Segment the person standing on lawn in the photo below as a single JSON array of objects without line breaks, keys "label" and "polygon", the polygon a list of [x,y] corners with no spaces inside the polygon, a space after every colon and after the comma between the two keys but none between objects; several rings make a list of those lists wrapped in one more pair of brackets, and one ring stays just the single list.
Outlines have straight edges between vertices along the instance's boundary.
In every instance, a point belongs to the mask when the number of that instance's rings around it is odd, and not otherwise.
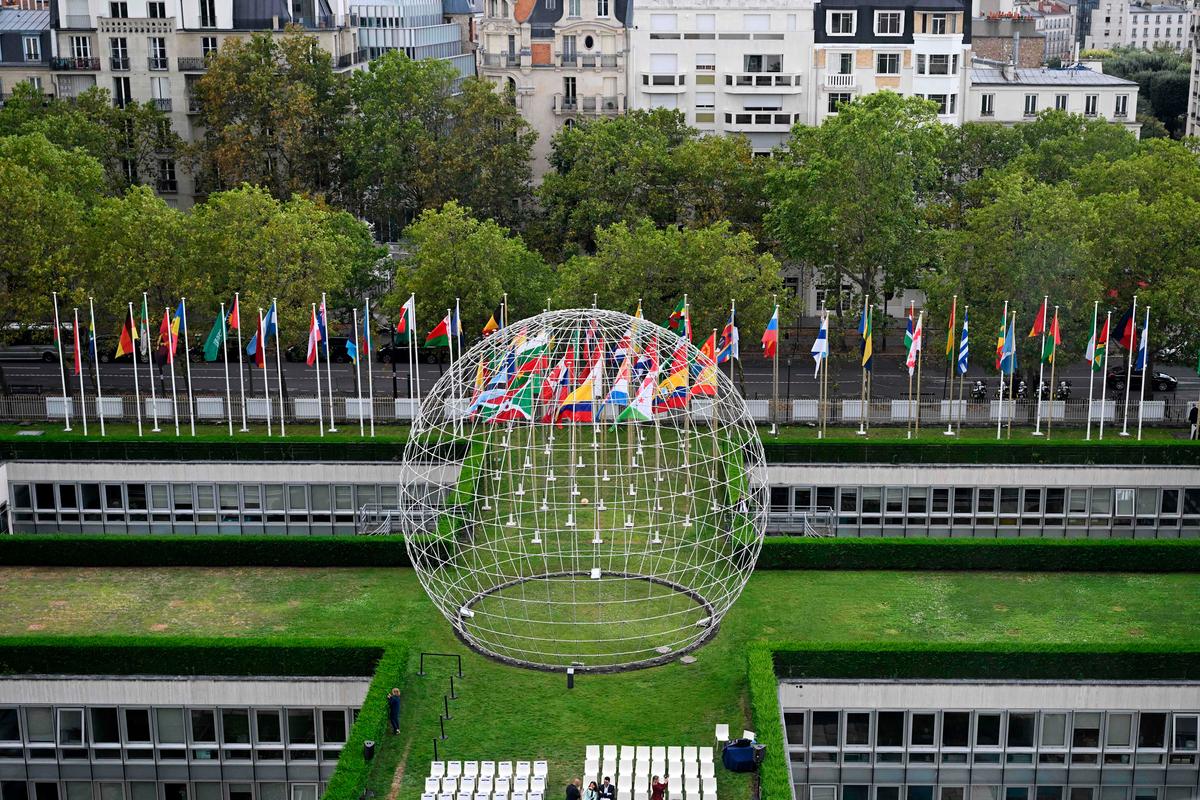
[{"label": "person standing on lawn", "polygon": [[582,784],[581,779],[577,778],[567,785],[565,795],[565,800],[581,800],[581,792],[580,788]]},{"label": "person standing on lawn", "polygon": [[401,699],[401,693],[399,688],[393,688],[390,692],[387,699],[388,707],[389,722],[394,734],[399,734]]},{"label": "person standing on lawn", "polygon": [[651,800],[664,800],[668,786],[666,777],[661,782],[658,775],[652,777],[651,790]]}]

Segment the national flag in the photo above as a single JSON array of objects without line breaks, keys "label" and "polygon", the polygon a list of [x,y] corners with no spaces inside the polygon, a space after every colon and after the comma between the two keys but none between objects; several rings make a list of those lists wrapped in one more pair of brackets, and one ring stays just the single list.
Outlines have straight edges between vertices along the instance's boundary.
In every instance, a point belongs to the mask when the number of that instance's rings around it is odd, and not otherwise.
[{"label": "national flag", "polygon": [[1017,359],[1015,340],[1015,316],[1007,328],[1003,344],[1001,363],[1001,371],[1007,375],[1011,375],[1015,372]]},{"label": "national flag", "polygon": [[150,346],[150,327],[151,323],[146,295],[143,293],[143,303],[141,313],[141,319],[139,328],[145,330],[145,336],[141,338],[141,349],[144,355],[148,353]]},{"label": "national flag", "polygon": [[495,417],[495,421],[532,421],[535,397],[540,393],[541,384],[543,379],[539,376],[534,376],[507,398],[499,412]]},{"label": "national flag", "polygon": [[686,404],[686,393],[689,375],[685,343],[680,341],[674,349],[670,371],[665,379],[660,382],[654,402],[655,409],[660,411],[671,408],[683,408]]},{"label": "national flag", "polygon": [[1043,333],[1046,329],[1048,309],[1048,298],[1044,298],[1042,303],[1039,308],[1034,319],[1033,325],[1029,333],[1027,338],[1033,338]]},{"label": "national flag", "polygon": [[953,362],[954,346],[953,348],[956,319],[957,297],[952,298],[952,306],[949,318],[946,348],[946,354],[947,360]]},{"label": "national flag", "polygon": [[452,312],[450,320],[450,331],[455,337],[455,350],[461,354],[462,350],[462,344],[463,330],[458,305],[456,300],[456,305]]},{"label": "national flag", "polygon": [[472,406],[480,396],[485,387],[487,374],[486,368],[482,359],[478,362],[474,382],[474,386],[472,396]]},{"label": "national flag", "polygon": [[872,307],[868,306],[864,310],[863,315],[860,321],[859,331],[861,339],[861,365],[866,371],[870,372],[872,368],[873,350]]},{"label": "national flag", "polygon": [[698,374],[690,389],[691,396],[715,396],[717,392],[716,341],[716,334],[714,330],[701,346],[699,356],[697,360],[699,368]]},{"label": "national flag", "polygon": [[89,357],[94,363],[98,362],[98,357],[97,342],[93,317],[89,322],[88,327],[88,343]]},{"label": "national flag", "polygon": [[262,318],[260,316],[254,336],[247,347],[247,353],[253,356],[257,366],[265,370],[266,368],[266,337]]},{"label": "national flag", "polygon": [[328,360],[330,350],[328,319],[326,304],[324,297],[318,307],[318,324],[323,344],[323,348]]},{"label": "national flag", "polygon": [[171,325],[171,337],[172,343],[171,345],[173,353],[177,353],[178,349],[180,328],[181,321],[185,310],[182,297],[174,313]]},{"label": "national flag", "polygon": [[488,388],[506,387],[517,377],[515,352],[510,349],[505,352],[493,366],[493,372],[487,384]]},{"label": "national flag", "polygon": [[683,334],[683,327],[686,314],[686,303],[684,299],[681,299],[671,313],[664,327],[677,332],[681,337]]},{"label": "national flag", "polygon": [[964,309],[964,314],[961,338],[958,350],[958,370],[961,375],[965,375],[969,365],[969,309]]},{"label": "national flag", "polygon": [[482,336],[487,337],[499,331],[503,328],[504,305],[502,301],[496,307],[482,330]]},{"label": "national flag", "polygon": [[593,382],[589,376],[580,386],[570,393],[561,401],[556,416],[559,421],[565,419],[576,422],[592,422],[595,399]]},{"label": "national flag", "polygon": [[496,414],[502,409],[506,401],[515,391],[506,386],[483,389],[474,399],[468,410],[469,415],[477,415],[486,419],[495,419]]},{"label": "national flag", "polygon": [[635,319],[642,320],[644,319],[642,308],[642,303],[640,299],[639,299],[637,307],[634,316]]},{"label": "national flag", "polygon": [[1053,364],[1057,348],[1061,341],[1058,313],[1056,309],[1048,331],[1048,335],[1042,349],[1041,357],[1042,363],[1049,364]]},{"label": "national flag", "polygon": [[407,343],[415,331],[415,295],[410,295],[410,298],[403,304],[395,330],[399,341]]},{"label": "national flag", "polygon": [[[170,311],[164,309],[164,316],[160,327],[157,345],[166,350],[168,364],[173,364],[176,340],[173,335]],[[249,354],[253,354],[253,350],[248,350]]]},{"label": "national flag", "polygon": [[997,338],[995,356],[995,369],[1000,370],[1004,356],[1005,348],[1005,342],[1007,330],[1007,319],[1003,317],[997,334]]},{"label": "national flag", "polygon": [[649,421],[653,413],[653,401],[657,378],[656,374],[650,373],[643,379],[633,400],[618,415],[616,421],[620,422],[625,420],[644,421]]},{"label": "national flag", "polygon": [[273,301],[264,319],[264,345],[270,337],[277,335],[277,314],[276,303]]},{"label": "national flag", "polygon": [[449,345],[451,321],[451,317],[448,313],[428,334],[422,347],[443,347]]},{"label": "national flag", "polygon": [[206,338],[204,346],[204,357],[207,362],[216,361],[224,344],[224,337],[223,322],[225,321],[219,313],[215,319],[212,327]]},{"label": "national flag", "polygon": [[235,294],[235,299],[231,309],[227,317],[227,324],[229,329],[236,330],[240,329],[240,318],[239,297]]},{"label": "national flag", "polygon": [[[906,331],[903,340],[903,351],[905,355],[905,363],[908,364],[908,357],[912,351],[913,336],[914,328],[913,305],[910,304],[910,308],[907,315]],[[909,366],[909,375],[912,376],[915,366],[915,360],[913,365]]]},{"label": "national flag", "polygon": [[311,312],[310,329],[306,361],[307,365],[312,366],[315,364],[319,351],[319,347],[322,337],[315,308]]},{"label": "national flag", "polygon": [[1136,325],[1133,319],[1133,309],[1131,306],[1119,320],[1117,325],[1114,330],[1115,338],[1117,344],[1128,351],[1132,350],[1134,346],[1134,338]]},{"label": "national flag", "polygon": [[[74,356],[73,375],[80,375],[82,371],[82,357],[81,355],[82,349],[78,322],[73,327],[74,349]],[[76,321],[78,317],[76,313]]]},{"label": "national flag", "polygon": [[1097,320],[1093,319],[1093,328],[1085,354],[1085,359],[1090,363],[1093,372],[1100,372],[1103,367],[1104,357],[1108,342],[1108,321],[1106,317],[1099,332],[1096,331]]},{"label": "national flag", "polygon": [[778,318],[779,308],[776,304],[773,314],[768,323],[762,337],[761,342],[764,357],[769,358],[776,358],[778,342]]},{"label": "national flag", "polygon": [[126,355],[130,355],[134,353],[137,341],[139,337],[136,325],[133,322],[132,315],[126,317],[120,334],[115,356],[118,359]]},{"label": "national flag", "polygon": [[828,312],[825,312],[822,317],[816,339],[815,339],[810,351],[815,361],[814,378],[819,374],[823,361],[829,356],[828,325]]},{"label": "national flag", "polygon": [[1138,349],[1134,369],[1140,371],[1144,371],[1147,365],[1148,359],[1149,318],[1149,310],[1147,307],[1144,324],[1138,343]]},{"label": "national flag", "polygon": [[546,371],[550,366],[551,349],[552,343],[545,329],[522,342],[516,349],[516,373],[521,374],[529,374]]},{"label": "national flag", "polygon": [[609,405],[627,405],[630,401],[630,382],[632,378],[632,363],[630,357],[626,356],[622,362],[605,403]]},{"label": "national flag", "polygon": [[912,374],[918,363],[923,345],[923,310],[917,318],[915,327],[912,334],[906,362],[910,375]]},{"label": "national flag", "polygon": [[740,359],[740,333],[736,324],[735,309],[731,307],[730,316],[722,332],[718,343],[717,364],[725,363],[731,359]]}]

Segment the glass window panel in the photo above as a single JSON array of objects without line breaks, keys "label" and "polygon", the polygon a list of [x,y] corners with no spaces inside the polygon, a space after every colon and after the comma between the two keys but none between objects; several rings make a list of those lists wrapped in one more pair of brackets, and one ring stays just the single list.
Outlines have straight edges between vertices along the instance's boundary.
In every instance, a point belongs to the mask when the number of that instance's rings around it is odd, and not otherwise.
[{"label": "glass window panel", "polygon": [[58,730],[57,741],[59,745],[82,745],[84,741],[84,718],[82,709],[58,709]]},{"label": "glass window panel", "polygon": [[995,489],[989,488],[980,488],[978,491],[978,512],[982,514],[993,514],[995,511]]},{"label": "glass window panel", "polygon": [[857,490],[852,488],[843,488],[840,493],[840,511],[844,513],[852,513],[857,511]]},{"label": "glass window panel", "polygon": [[877,715],[877,747],[904,747],[904,711],[880,711]]},{"label": "glass window panel", "polygon": [[1157,487],[1151,488],[1140,488],[1137,490],[1136,513],[1143,516],[1152,516],[1158,513],[1158,497],[1159,491]]},{"label": "glass window panel", "polygon": [[270,782],[258,783],[258,800],[286,800],[286,784]]},{"label": "glass window panel", "polygon": [[222,709],[222,741],[227,744],[250,744],[250,733],[249,712],[245,709]]},{"label": "glass window panel", "polygon": [[1028,787],[1006,787],[1005,792],[1005,800],[1028,800],[1029,795],[1029,791]]},{"label": "glass window panel", "polygon": [[386,507],[395,507],[398,503],[399,490],[397,485],[393,484],[384,484],[379,487],[380,504]]},{"label": "glass window panel", "polygon": [[[147,503],[146,488],[145,484],[127,484],[126,489],[128,494],[129,506],[131,510],[145,511],[147,507]],[[106,502],[111,509],[113,507],[107,495],[107,485],[106,487]]]},{"label": "glass window panel", "polygon": [[1073,732],[1072,743],[1075,748],[1099,748],[1101,712],[1075,712],[1073,718]]},{"label": "glass window panel", "polygon": [[327,511],[331,510],[332,499],[330,486],[323,484],[314,484],[309,487],[310,491],[310,500],[312,509],[318,511]]},{"label": "glass window panel", "polygon": [[53,483],[39,483],[35,485],[35,492],[36,508],[44,510],[54,510],[56,502]]},{"label": "glass window panel", "polygon": [[926,505],[928,489],[923,487],[911,487],[909,490],[908,503],[908,514],[924,514],[926,511]]},{"label": "glass window panel", "polygon": [[1018,513],[1018,509],[1020,489],[1013,487],[1008,488],[1002,488],[1000,491],[1000,513],[1005,514],[1014,514]]},{"label": "glass window panel", "polygon": [[1036,800],[1063,800],[1063,786],[1037,786],[1035,793]]},{"label": "glass window panel", "polygon": [[974,489],[959,487],[953,490],[954,500],[954,513],[961,515],[970,515],[973,511],[973,499]]},{"label": "glass window panel", "polygon": [[239,506],[238,497],[238,486],[235,484],[219,484],[218,489],[219,506],[223,510],[237,510]]},{"label": "glass window panel", "polygon": [[1112,501],[1113,493],[1111,489],[1103,489],[1093,488],[1091,495],[1091,514],[1097,516],[1110,516],[1112,509]]},{"label": "glass window panel", "polygon": [[275,710],[256,710],[256,725],[257,741],[265,743],[278,743],[282,741],[281,735],[280,712]]},{"label": "glass window panel", "polygon": [[1026,488],[1024,491],[1024,513],[1029,514],[1034,514],[1041,513],[1041,490],[1036,488]]},{"label": "glass window panel", "polygon": [[1066,743],[1066,713],[1044,713],[1042,719],[1041,747],[1064,747]]},{"label": "glass window panel", "polygon": [[29,742],[54,742],[53,709],[49,707],[25,707],[25,718],[27,729],[26,734]]},{"label": "glass window panel", "polygon": [[864,487],[862,490],[862,514],[879,514],[881,509],[881,487]]},{"label": "glass window panel", "polygon": [[1001,794],[1001,787],[988,785],[974,785],[970,787],[970,800],[1000,800]]},{"label": "glass window panel", "polygon": [[983,747],[1000,747],[1000,713],[983,713],[977,714],[976,727],[976,746]]},{"label": "glass window panel", "polygon": [[870,713],[864,712],[847,712],[846,717],[846,735],[845,744],[853,746],[867,746],[871,745],[870,734]]},{"label": "glass window panel", "polygon": [[205,510],[214,510],[216,506],[215,497],[215,487],[210,484],[200,484],[196,486],[196,504],[198,509]]},{"label": "glass window panel", "polygon": [[221,784],[218,782],[205,782],[195,782],[193,785],[194,796],[195,800],[222,800]]},{"label": "glass window panel", "polygon": [[1032,713],[1009,713],[1007,743],[1008,748],[1034,748],[1036,714]]},{"label": "glass window panel", "polygon": [[936,713],[920,713],[914,712],[911,717],[910,746],[933,746],[935,742],[935,729]]},{"label": "glass window panel", "polygon": [[87,510],[101,510],[101,502],[100,485],[96,483],[85,483],[80,485],[80,491],[82,507]]},{"label": "glass window panel", "polygon": [[316,744],[314,711],[310,709],[287,709],[288,744]]},{"label": "glass window panel", "polygon": [[942,747],[964,748],[969,746],[970,712],[948,711],[943,713],[942,740]]},{"label": "glass window panel", "polygon": [[1142,748],[1165,748],[1166,714],[1161,712],[1143,712],[1139,715],[1138,730],[1138,738],[1137,747]]},{"label": "glass window panel", "polygon": [[1161,499],[1161,508],[1160,513],[1165,515],[1172,514],[1177,514],[1179,510],[1179,489],[1163,489]]},{"label": "glass window panel", "polygon": [[1132,516],[1134,512],[1134,504],[1135,494],[1133,489],[1115,489],[1116,507],[1116,516]]},{"label": "glass window panel", "polygon": [[1197,750],[1197,741],[1198,719],[1197,715],[1189,715],[1175,714],[1174,722],[1173,750],[1193,752]]},{"label": "glass window panel", "polygon": [[836,747],[839,742],[838,734],[839,718],[839,713],[835,711],[812,711],[812,733],[811,742],[813,747]]},{"label": "glass window panel", "polygon": [[906,796],[907,800],[933,800],[933,786],[908,785]]},{"label": "glass window panel", "polygon": [[99,796],[100,800],[124,800],[124,786],[122,783],[102,782],[99,785]]},{"label": "glass window panel", "polygon": [[842,790],[842,796],[841,800],[869,800],[870,788],[868,785],[843,785]]},{"label": "glass window panel", "polygon": [[943,514],[948,512],[949,504],[949,489],[943,488],[934,488],[932,491],[931,504],[931,512],[937,514],[941,513]]},{"label": "glass window panel", "polygon": [[292,800],[317,800],[317,788],[315,784],[292,784]]},{"label": "glass window panel", "polygon": [[150,484],[150,504],[152,510],[169,510],[170,506],[168,488],[166,484]]},{"label": "glass window panel", "polygon": [[185,730],[183,714],[183,709],[177,708],[156,708],[155,712],[158,732],[158,742],[166,744],[180,744],[185,742]]},{"label": "glass window panel", "polygon": [[835,501],[836,487],[818,487],[816,495],[816,507],[821,508],[832,508],[836,505]]},{"label": "glass window panel", "polygon": [[[772,486],[770,490],[770,512],[787,512],[789,509],[789,492],[787,487]],[[344,489],[349,490],[350,487],[336,487],[339,489]]]},{"label": "glass window panel", "polygon": [[322,727],[322,740],[324,744],[337,743],[344,743],[346,739],[346,716],[344,711],[340,709],[326,709],[321,711]]},{"label": "glass window panel", "polygon": [[895,786],[880,786],[876,787],[875,800],[900,800],[901,787]]},{"label": "glass window panel", "polygon": [[64,509],[77,509],[77,497],[76,486],[73,484],[65,484],[58,484],[59,500],[59,508]]},{"label": "glass window panel", "polygon": [[200,743],[216,743],[216,735],[215,712],[209,709],[191,709],[190,714],[192,741]]},{"label": "glass window panel", "polygon": [[1046,504],[1045,513],[1049,515],[1063,515],[1065,508],[1065,490],[1061,488],[1050,488],[1046,490]]},{"label": "glass window panel", "polygon": [[192,484],[184,483],[176,483],[171,486],[175,509],[178,510],[191,510],[193,507],[193,489]]},{"label": "glass window panel", "polygon": [[21,741],[18,709],[14,707],[9,708],[0,708],[0,741],[9,742]]},{"label": "glass window panel", "polygon": [[284,487],[281,485],[267,485],[265,488],[265,507],[267,511],[284,511]]},{"label": "glass window panel", "polygon": [[155,782],[141,781],[134,781],[129,783],[130,793],[130,800],[157,800],[157,788]]},{"label": "glass window panel", "polygon": [[965,800],[965,787],[941,787],[940,800]]},{"label": "glass window panel", "polygon": [[242,485],[243,502],[244,508],[248,510],[261,510],[261,487],[258,485]]},{"label": "glass window panel", "polygon": [[1105,747],[1115,747],[1119,748],[1130,747],[1132,743],[1132,713],[1110,712],[1107,716],[1107,727],[1105,737]]},{"label": "glass window panel", "polygon": [[[354,508],[352,491],[352,487],[348,485],[334,485],[335,509],[339,511],[352,511]],[[772,506],[774,506],[774,498],[772,498]]]},{"label": "glass window panel", "polygon": [[803,745],[805,742],[805,731],[806,713],[802,711],[800,712],[786,712],[784,715],[785,733],[788,744],[793,745]]},{"label": "glass window panel", "polygon": [[799,509],[809,509],[812,505],[812,489],[807,487],[795,488],[792,491],[792,497],[793,507]]},{"label": "glass window panel", "polygon": [[21,509],[27,509],[32,508],[30,487],[26,484],[12,484],[13,496],[13,502],[14,508]]},{"label": "glass window panel", "polygon": [[287,487],[288,493],[288,506],[289,510],[307,510],[306,486],[302,485],[290,485]]},{"label": "glass window panel", "polygon": [[108,744],[120,743],[120,736],[117,708],[108,708],[96,707],[90,709],[91,719],[91,738],[93,743]]},{"label": "glass window panel", "polygon": [[126,736],[126,742],[144,743],[152,741],[150,727],[150,709],[124,709]]},{"label": "glass window panel", "polygon": [[92,786],[90,782],[73,781],[69,781],[65,784],[67,800],[92,800]]}]

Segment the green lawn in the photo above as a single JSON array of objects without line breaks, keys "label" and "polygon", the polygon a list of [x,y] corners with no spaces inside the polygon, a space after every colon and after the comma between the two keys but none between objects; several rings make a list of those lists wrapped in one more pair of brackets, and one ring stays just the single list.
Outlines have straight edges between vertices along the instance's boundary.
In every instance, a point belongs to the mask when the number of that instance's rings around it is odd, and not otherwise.
[{"label": "green lawn", "polygon": [[[452,703],[442,757],[471,759],[547,757],[551,762],[551,796],[581,765],[585,744],[709,743],[714,723],[744,724],[748,719],[745,649],[754,640],[942,642],[1200,643],[1200,575],[998,573],[766,572],[755,574],[716,638],[695,653],[698,661],[615,675],[582,675],[568,692],[563,676],[506,667],[473,654],[460,644],[423,594],[412,571],[397,569],[132,569],[0,568],[0,635],[105,634],[348,637],[410,639],[414,653],[407,684],[403,734],[383,743],[371,784],[381,799],[388,797],[394,766],[404,758],[407,773],[400,796],[410,800],[419,794],[450,673],[446,660],[429,662],[426,677],[416,677],[415,654],[421,650],[464,654],[465,678],[456,684],[461,697]],[[730,798],[748,796],[748,778],[720,770],[721,794]]]}]

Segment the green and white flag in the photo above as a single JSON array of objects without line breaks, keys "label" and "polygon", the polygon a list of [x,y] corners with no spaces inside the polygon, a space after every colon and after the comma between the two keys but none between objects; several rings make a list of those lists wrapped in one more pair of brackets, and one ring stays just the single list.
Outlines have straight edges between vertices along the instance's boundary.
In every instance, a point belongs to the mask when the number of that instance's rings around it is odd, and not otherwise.
[{"label": "green and white flag", "polygon": [[218,314],[204,344],[204,357],[207,362],[212,362],[218,359],[224,341],[223,318],[220,314]]},{"label": "green and white flag", "polygon": [[643,380],[633,401],[622,410],[617,418],[618,422],[626,420],[643,421],[650,421],[652,414],[652,401],[658,378],[653,374],[649,374]]}]

